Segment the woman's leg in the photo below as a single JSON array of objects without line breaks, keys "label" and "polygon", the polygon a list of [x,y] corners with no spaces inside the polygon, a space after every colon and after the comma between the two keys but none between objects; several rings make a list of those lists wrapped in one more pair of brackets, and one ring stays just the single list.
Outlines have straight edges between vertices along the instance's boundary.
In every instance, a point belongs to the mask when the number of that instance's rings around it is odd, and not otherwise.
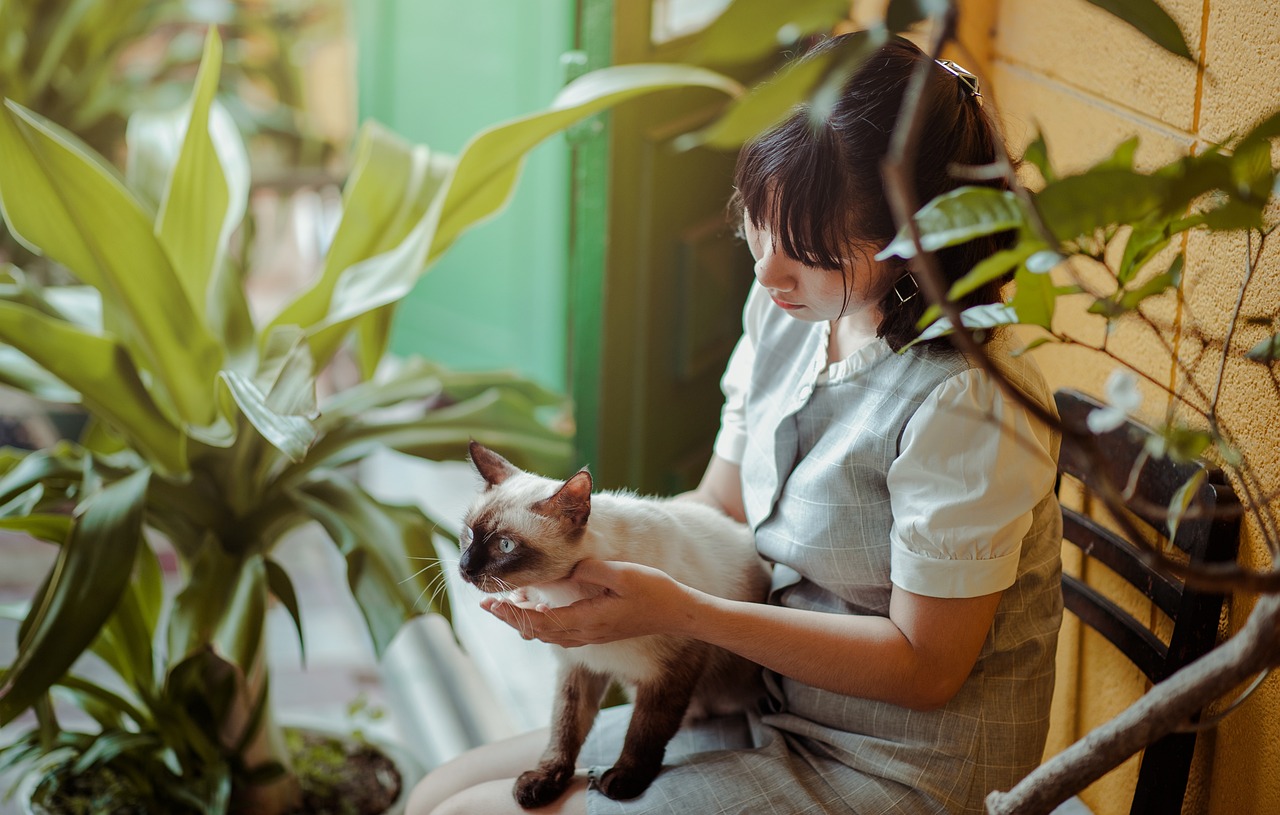
[{"label": "woman's leg", "polygon": [[[549,737],[548,731],[543,729],[472,749],[433,770],[413,789],[405,815],[442,815],[449,812],[469,812],[475,815],[524,812],[516,803],[512,794],[514,779],[524,772],[536,767]],[[539,812],[585,812],[585,779],[572,785],[569,792],[554,805]],[[556,807],[572,806],[571,801],[577,798],[577,809]]]},{"label": "woman's leg", "polygon": [[[464,790],[448,798],[432,811],[431,815],[527,815],[531,812],[541,815],[586,815],[587,778],[581,774],[572,780],[568,789],[560,798],[550,804],[535,810],[525,810],[516,802],[512,792],[513,779],[484,782]],[[408,815],[416,815],[410,809]]]}]

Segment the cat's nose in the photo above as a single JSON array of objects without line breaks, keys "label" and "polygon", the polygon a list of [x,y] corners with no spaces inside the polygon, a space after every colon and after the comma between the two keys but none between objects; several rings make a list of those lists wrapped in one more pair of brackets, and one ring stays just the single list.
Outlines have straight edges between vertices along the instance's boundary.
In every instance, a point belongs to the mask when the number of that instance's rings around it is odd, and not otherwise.
[{"label": "cat's nose", "polygon": [[464,550],[461,554],[458,566],[461,576],[468,582],[475,584],[483,571],[483,555],[477,552],[476,547],[472,546]]}]

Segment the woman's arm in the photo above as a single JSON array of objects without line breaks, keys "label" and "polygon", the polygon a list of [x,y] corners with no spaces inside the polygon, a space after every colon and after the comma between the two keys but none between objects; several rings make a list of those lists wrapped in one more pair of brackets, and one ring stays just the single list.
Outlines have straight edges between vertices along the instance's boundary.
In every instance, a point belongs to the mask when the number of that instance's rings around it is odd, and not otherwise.
[{"label": "woman's arm", "polygon": [[739,466],[713,454],[709,465],[697,488],[680,496],[685,499],[699,501],[722,511],[739,522],[745,522],[745,514],[742,497]]},{"label": "woman's arm", "polygon": [[526,635],[566,647],[609,642],[643,635],[662,634],[695,638],[717,645],[798,681],[838,693],[884,701],[925,711],[948,703],[972,671],[992,623],[1001,593],[972,598],[950,599],[930,598],[893,587],[889,618],[819,612],[721,599],[682,585],[656,569],[628,563],[587,560],[580,564],[573,578],[609,589],[604,595],[543,613],[530,612],[487,598],[482,605]]}]

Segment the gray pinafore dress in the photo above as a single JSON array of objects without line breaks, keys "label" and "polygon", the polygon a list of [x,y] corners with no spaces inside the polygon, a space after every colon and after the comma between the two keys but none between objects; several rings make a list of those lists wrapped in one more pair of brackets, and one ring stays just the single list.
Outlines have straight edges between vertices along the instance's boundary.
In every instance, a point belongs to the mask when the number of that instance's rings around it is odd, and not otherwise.
[{"label": "gray pinafore dress", "polygon": [[[1023,540],[1016,582],[1003,593],[993,625],[972,674],[947,706],[925,712],[821,690],[767,671],[768,697],[757,712],[699,722],[682,730],[668,747],[664,769],[644,795],[633,801],[616,803],[593,789],[588,800],[589,813],[684,813],[700,815],[750,813],[855,813],[862,815],[982,812],[987,791],[1008,788],[1039,762],[1047,733],[1057,633],[1061,618],[1059,509],[1052,493],[1034,507],[1032,525]],[[918,347],[897,355],[881,342],[860,351],[850,374],[836,381],[819,382],[826,363],[826,332],[821,325],[799,321],[774,309],[758,337],[746,406],[747,444],[741,464],[744,504],[761,553],[775,564],[771,603],[826,612],[888,616],[890,592],[890,531],[893,521],[885,478],[907,422],[934,388],[972,365],[965,357]],[[595,774],[610,766],[620,750],[629,708],[604,711],[579,760]],[[1053,404],[1037,371],[1005,355],[999,362],[1015,382],[1046,404]]]}]

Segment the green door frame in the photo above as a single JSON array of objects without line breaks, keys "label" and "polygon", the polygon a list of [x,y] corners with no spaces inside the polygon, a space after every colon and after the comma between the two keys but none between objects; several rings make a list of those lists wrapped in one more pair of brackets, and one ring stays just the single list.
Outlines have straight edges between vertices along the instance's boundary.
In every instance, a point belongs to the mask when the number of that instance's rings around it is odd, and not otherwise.
[{"label": "green door frame", "polygon": [[[610,126],[608,114],[601,114],[569,133],[572,156],[568,327],[568,367],[571,396],[575,405],[576,447],[580,462],[599,462],[603,430],[601,425],[604,292],[609,224],[609,193]],[[613,49],[614,0],[579,0],[575,46],[582,59],[582,72],[611,65]]]}]

